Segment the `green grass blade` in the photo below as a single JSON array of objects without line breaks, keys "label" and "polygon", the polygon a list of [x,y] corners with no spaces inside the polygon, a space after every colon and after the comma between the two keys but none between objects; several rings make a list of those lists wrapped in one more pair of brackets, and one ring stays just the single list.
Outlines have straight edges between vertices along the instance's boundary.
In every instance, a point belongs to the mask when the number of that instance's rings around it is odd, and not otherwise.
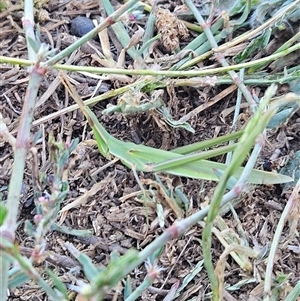
[{"label": "green grass blade", "polygon": [[241,131],[230,133],[232,134],[225,135],[211,139],[198,142],[192,144],[177,148],[172,150],[172,152],[183,155],[209,148],[229,141],[234,140],[240,137],[243,133],[242,129]]},{"label": "green grass blade", "polygon": [[[99,122],[96,116],[83,102],[81,98],[76,91],[69,81],[65,73],[64,72],[60,72],[60,79],[63,84],[68,91],[69,93],[76,102],[85,116],[87,120],[93,131],[95,138],[97,142],[98,148],[101,154],[105,157],[107,157],[109,152],[108,145],[108,141],[110,137],[110,135]],[[95,129],[96,124],[97,125],[97,129]]]},{"label": "green grass blade", "polygon": [[[165,169],[162,171],[170,174],[187,177],[198,179],[217,181],[219,180],[214,170],[224,170],[228,166],[225,164],[206,160],[202,160],[194,162],[190,162],[183,165],[181,159],[185,160],[185,156],[171,152],[152,148],[142,145],[137,145],[130,142],[122,142],[111,136],[110,137],[108,142],[110,153],[113,155],[121,159],[124,164],[130,168],[134,167],[139,171],[155,172],[155,164],[162,163],[171,160],[177,159],[177,164],[175,160],[173,167]],[[257,170],[253,170],[249,178],[249,182],[255,184],[269,184],[286,183],[294,180],[290,177],[279,174]],[[244,169],[240,166],[233,176],[238,178]]]},{"label": "green grass blade", "polygon": [[[124,48],[128,46],[130,42],[130,38],[127,31],[124,26],[121,22],[117,22],[117,23],[110,25],[113,30],[119,41]],[[109,0],[101,0],[102,4],[108,16],[114,13],[114,9]],[[129,54],[132,59],[136,59],[137,57],[137,52],[136,48],[133,46],[128,49],[127,50],[128,55]]]},{"label": "green grass blade", "polygon": [[[216,170],[224,170],[228,167],[226,164],[205,160],[198,160],[207,156],[202,153],[188,156],[168,151],[153,148],[142,145],[138,145],[131,142],[124,142],[115,138],[107,132],[98,120],[95,114],[89,108],[85,106],[82,100],[68,80],[66,76],[62,73],[61,79],[64,84],[85,115],[93,131],[101,154],[107,157],[109,153],[120,159],[124,164],[130,168],[134,168],[139,171],[152,172],[162,171],[170,174],[198,179],[217,181],[219,180],[216,174]],[[248,181],[254,184],[267,184],[286,183],[294,180],[288,176],[256,170],[253,170]],[[239,177],[243,170],[241,166],[232,176]],[[171,165],[169,163],[170,160],[172,160]]]}]

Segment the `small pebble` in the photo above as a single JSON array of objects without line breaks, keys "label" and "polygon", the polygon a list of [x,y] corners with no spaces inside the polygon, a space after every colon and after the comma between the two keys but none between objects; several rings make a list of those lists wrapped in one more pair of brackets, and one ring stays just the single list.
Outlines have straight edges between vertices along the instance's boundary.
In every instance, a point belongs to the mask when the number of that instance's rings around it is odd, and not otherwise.
[{"label": "small pebble", "polygon": [[79,16],[77,17],[71,21],[71,33],[76,36],[79,37],[81,37],[92,30],[95,27],[92,21],[92,20],[82,16]]}]

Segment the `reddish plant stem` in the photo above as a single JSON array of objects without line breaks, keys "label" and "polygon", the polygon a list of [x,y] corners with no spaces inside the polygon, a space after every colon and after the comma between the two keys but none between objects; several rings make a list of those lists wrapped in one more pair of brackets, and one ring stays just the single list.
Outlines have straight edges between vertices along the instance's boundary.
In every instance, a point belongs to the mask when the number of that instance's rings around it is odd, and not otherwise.
[{"label": "reddish plant stem", "polygon": [[[19,202],[22,186],[25,165],[26,157],[30,144],[30,132],[34,111],[36,99],[39,87],[46,70],[37,63],[32,70],[24,102],[19,129],[14,150],[14,161],[9,188],[8,196],[6,206],[8,208],[7,215],[2,226],[0,228],[0,238],[6,238],[9,242],[13,243],[15,238],[15,232],[17,228],[17,221]],[[9,264],[10,264],[8,259],[0,255],[0,267],[1,269],[0,278],[1,287],[0,300],[7,300],[8,274]]]},{"label": "reddish plant stem", "polygon": [[1,228],[1,234],[13,243],[17,226],[18,204],[21,192],[24,171],[27,152],[30,147],[30,129],[32,122],[36,99],[39,87],[46,69],[36,64],[32,70],[26,94],[21,117],[20,125],[16,141],[14,155],[14,162],[9,189],[7,201],[7,208],[9,208],[7,216]]}]

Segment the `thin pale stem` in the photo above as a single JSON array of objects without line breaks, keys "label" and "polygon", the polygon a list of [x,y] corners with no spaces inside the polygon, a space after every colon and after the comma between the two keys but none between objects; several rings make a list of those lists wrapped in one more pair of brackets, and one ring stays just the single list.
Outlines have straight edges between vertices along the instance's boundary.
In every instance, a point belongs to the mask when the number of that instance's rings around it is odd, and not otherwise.
[{"label": "thin pale stem", "polygon": [[193,154],[188,154],[181,158],[177,158],[168,160],[161,163],[156,163],[152,171],[156,172],[163,171],[169,169],[173,169],[171,168],[175,165],[173,164],[176,163],[176,167],[182,165],[200,160],[204,160],[206,159],[215,157],[226,153],[230,151],[233,151],[236,146],[236,144],[231,144],[233,145],[229,145],[210,150],[201,152],[197,152]]},{"label": "thin pale stem", "polygon": [[[216,188],[212,199],[210,205],[211,206],[206,220],[206,225],[203,231],[202,239],[202,243],[204,260],[204,264],[208,274],[212,288],[213,296],[213,300],[219,300],[220,298],[219,285],[217,277],[214,272],[214,267],[213,267],[211,251],[212,233],[213,222],[220,210],[220,206],[226,187],[226,185],[230,177],[234,172],[243,162],[258,135],[263,131],[272,115],[275,112],[269,112],[263,115],[262,115],[264,107],[269,101],[275,90],[273,86],[273,89],[269,89],[265,99],[254,116],[246,126],[245,131],[238,144],[233,155],[231,163],[224,172]],[[255,165],[255,161],[250,163]]]},{"label": "thin pale stem", "polygon": [[[237,94],[237,99],[235,107],[234,115],[233,120],[232,131],[234,132],[236,129],[236,122],[237,122],[240,111],[241,102],[242,98],[242,95],[241,90],[238,89]],[[230,163],[232,155],[232,152],[228,152],[226,156],[226,159],[225,163],[228,164]],[[244,69],[241,69],[240,72],[241,79],[243,80],[244,74]],[[230,141],[229,144],[232,144],[233,142],[234,141]]]},{"label": "thin pale stem", "polygon": [[[134,70],[124,69],[104,68],[80,66],[56,64],[52,67],[58,70],[62,70],[78,72],[88,72],[96,74],[111,74],[138,75],[164,76],[169,77],[191,77],[204,76],[224,73],[233,70],[239,70],[245,68],[249,68],[258,64],[265,63],[269,63],[280,58],[300,49],[300,43],[298,43],[285,50],[260,59],[234,65],[223,67],[213,68],[205,70],[174,71],[160,70]],[[31,61],[22,59],[5,57],[6,56],[0,56],[0,63],[8,63],[12,64],[17,65],[29,66],[34,64],[34,61]]]},{"label": "thin pale stem", "polygon": [[[33,48],[31,44],[35,42],[34,25],[34,14],[33,10],[34,6],[32,2],[33,1],[25,1],[24,4],[24,18],[22,19],[23,25],[24,31],[25,29],[25,34],[29,60],[37,61],[37,54]],[[32,42],[30,44],[30,38]]]},{"label": "thin pale stem", "polygon": [[8,280],[8,271],[10,264],[9,260],[6,258],[5,258],[3,253],[1,251],[0,256],[0,296],[0,300],[7,300],[7,296]]},{"label": "thin pale stem", "polygon": [[[21,117],[20,126],[14,148],[14,161],[9,188],[6,206],[8,208],[7,215],[0,229],[1,237],[13,243],[15,238],[15,232],[17,228],[17,218],[19,206],[19,201],[21,193],[24,171],[27,152],[30,145],[30,129],[33,118],[35,103],[39,87],[45,72],[44,68],[42,68],[36,63],[32,68],[26,93]],[[33,13],[33,2],[29,0],[25,2],[25,15],[23,21],[26,37],[29,55],[29,59],[36,59],[36,52],[30,43],[35,43],[35,37],[33,29],[34,20]],[[7,258],[1,255],[0,263],[1,265],[1,281],[0,286],[1,296],[1,300],[6,300],[7,296],[8,278],[9,262]]]},{"label": "thin pale stem", "polygon": [[277,249],[284,226],[289,217],[290,214],[293,207],[296,208],[296,203],[299,198],[300,184],[300,179],[299,179],[287,203],[281,216],[277,227],[275,233],[268,258],[268,261],[265,275],[264,290],[265,296],[264,301],[269,301],[271,296],[271,292],[272,280],[273,279],[272,275],[274,263],[276,260],[275,258]]},{"label": "thin pale stem", "polygon": [[[185,2],[194,14],[201,27],[202,27],[212,48],[216,48],[219,46],[218,45],[212,33],[210,28],[210,24],[206,23],[203,18],[202,16],[191,0],[186,0]],[[228,71],[228,73],[231,77],[233,81],[238,87],[242,92],[249,105],[252,110],[252,112],[255,112],[256,106],[256,104],[250,92],[244,84],[238,75],[235,71]],[[230,66],[224,57],[225,56],[221,53],[216,53],[215,56],[216,58],[220,63],[223,67],[228,67]]]},{"label": "thin pale stem", "polygon": [[147,275],[142,283],[136,288],[133,293],[124,300],[126,301],[133,301],[137,299],[153,282],[155,279],[152,278]]},{"label": "thin pale stem", "polygon": [[[43,76],[40,68],[37,66],[33,68],[30,78],[24,102],[20,126],[15,145],[14,160],[6,206],[8,210],[7,216],[3,224],[0,229],[1,236],[4,237],[11,242],[13,242],[15,238],[15,232],[17,228],[17,218],[19,206],[19,202],[21,191],[26,157],[28,149],[30,146],[30,129],[33,117],[35,102],[40,84],[42,80]],[[6,300],[7,296],[6,297],[8,282],[8,277],[9,261],[4,257],[0,255],[1,273],[1,290],[1,300]]]},{"label": "thin pale stem", "polygon": [[43,78],[44,69],[38,66],[36,66],[32,71],[27,89],[18,133],[15,145],[14,162],[7,201],[8,214],[2,227],[1,226],[2,234],[6,236],[8,240],[12,242],[14,240],[15,232],[17,225],[18,203],[21,191],[24,169],[27,152],[30,146],[30,128],[32,123],[35,104],[35,102],[40,84]]}]

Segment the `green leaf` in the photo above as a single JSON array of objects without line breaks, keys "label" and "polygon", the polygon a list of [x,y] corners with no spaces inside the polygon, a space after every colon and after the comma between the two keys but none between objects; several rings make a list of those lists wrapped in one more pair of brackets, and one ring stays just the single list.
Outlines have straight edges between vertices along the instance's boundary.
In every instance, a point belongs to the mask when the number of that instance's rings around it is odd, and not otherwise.
[{"label": "green leaf", "polygon": [[[253,56],[253,53],[260,50],[264,48],[269,41],[270,40],[271,32],[271,31],[268,27],[267,29],[263,31],[263,33],[256,38],[252,40],[246,48],[241,52],[237,54],[234,58],[234,62],[238,64]],[[256,69],[250,72],[248,70],[248,73],[253,73]]]},{"label": "green leaf", "polygon": [[63,295],[67,300],[68,296],[68,292],[66,286],[64,284],[54,272],[49,269],[46,269],[47,272],[51,278],[56,288],[59,292],[63,294]]},{"label": "green leaf", "polygon": [[1,204],[0,205],[0,226],[2,225],[7,214],[7,210],[6,207]]},{"label": "green leaf", "polygon": [[96,275],[94,274],[92,286],[93,290],[98,290],[106,286],[112,287],[116,285],[127,273],[128,267],[132,265],[133,263],[138,261],[139,257],[138,256],[138,251],[131,249],[126,252],[126,254],[122,256],[117,258],[113,258],[105,269]]},{"label": "green leaf", "polygon": [[25,231],[27,235],[34,237],[35,235],[35,228],[33,224],[28,220],[25,221],[24,231]]},{"label": "green leaf", "polygon": [[69,153],[72,153],[76,148],[79,142],[79,138],[77,138],[73,140],[72,141],[69,147]]},{"label": "green leaf", "polygon": [[156,211],[159,223],[159,226],[162,228],[164,228],[165,224],[163,210],[163,206],[159,203],[157,203],[156,206]]},{"label": "green leaf", "polygon": [[[236,185],[237,181],[237,178],[231,176],[228,180],[226,186],[227,189],[229,190],[234,189],[232,188]],[[216,169],[215,168],[215,173],[219,179],[221,178],[224,173],[224,170]]]},{"label": "green leaf", "polygon": [[181,185],[177,186],[176,186],[174,190],[176,194],[176,195],[180,200],[183,205],[184,205],[185,211],[186,212],[188,212],[189,208],[190,202],[186,195],[181,191]]},{"label": "green leaf", "polygon": [[190,124],[186,122],[176,121],[174,120],[166,107],[163,106],[156,110],[160,113],[161,113],[166,122],[172,127],[175,128],[183,128],[188,131],[192,133],[195,133],[195,131],[191,126]]},{"label": "green leaf", "polygon": [[288,295],[285,299],[284,301],[296,301],[300,294],[300,280],[299,280],[296,285]]},{"label": "green leaf", "polygon": [[0,11],[3,11],[7,9],[7,5],[5,1],[0,1]]},{"label": "green leaf", "polygon": [[294,156],[289,159],[285,166],[281,169],[280,174],[291,176],[295,177],[294,178],[294,181],[284,185],[284,190],[285,190],[292,186],[292,187],[297,183],[300,178],[300,150],[296,152],[295,152]]},{"label": "green leaf", "polygon": [[23,271],[19,270],[16,271],[14,270],[9,271],[12,272],[10,276],[9,274],[8,288],[12,289],[13,288],[17,287],[23,284],[29,280],[30,279]]},{"label": "green leaf", "polygon": [[100,272],[99,271],[95,265],[93,264],[91,259],[86,254],[80,253],[77,259],[82,265],[84,270],[85,275],[89,281],[92,281],[96,274]]},{"label": "green leaf", "polygon": [[40,44],[30,37],[27,37],[28,42],[36,54],[37,52],[38,54],[38,52],[40,48]]},{"label": "green leaf", "polygon": [[124,292],[123,294],[124,296],[124,300],[130,295],[132,294],[132,290],[131,279],[129,275],[128,275],[126,280],[124,288]]},{"label": "green leaf", "polygon": [[78,229],[73,229],[73,228],[62,225],[58,225],[57,223],[52,223],[51,228],[51,230],[58,231],[62,233],[64,233],[70,235],[82,237],[87,237],[92,236],[93,232],[93,230],[91,229],[86,229],[82,230]]},{"label": "green leaf", "polygon": [[284,123],[287,123],[290,118],[291,118],[293,114],[298,108],[296,107],[289,107],[291,108],[286,108],[275,114],[270,121],[267,126],[268,129],[275,129],[277,128]]},{"label": "green leaf", "polygon": [[162,254],[164,247],[164,246],[159,247],[161,248],[156,249],[156,250],[149,258],[150,261],[153,265],[154,263],[156,258],[160,256]]},{"label": "green leaf", "polygon": [[177,291],[176,296],[179,296],[179,293],[184,290],[185,287],[196,277],[197,277],[203,268],[203,265],[204,261],[202,260],[195,265],[185,277],[182,282],[181,286],[179,287]]}]

